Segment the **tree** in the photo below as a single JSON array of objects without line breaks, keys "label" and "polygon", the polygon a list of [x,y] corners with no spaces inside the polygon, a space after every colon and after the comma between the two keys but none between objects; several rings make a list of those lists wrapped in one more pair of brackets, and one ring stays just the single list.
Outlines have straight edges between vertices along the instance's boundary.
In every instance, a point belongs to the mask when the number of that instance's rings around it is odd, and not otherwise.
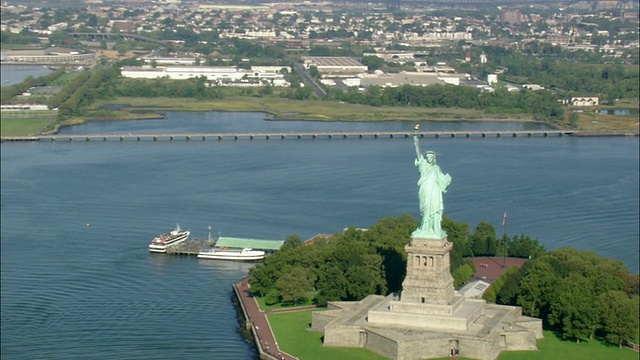
[{"label": "tree", "polygon": [[[520,290],[520,285],[523,274],[524,275],[520,268],[516,267],[511,267],[497,279],[501,281],[499,282],[499,286],[494,289],[494,296],[493,301],[500,304],[510,305],[514,305]],[[494,288],[494,284],[498,281],[496,280],[489,288]],[[482,296],[488,301],[489,301],[489,298]]]},{"label": "tree", "polygon": [[601,318],[600,319],[606,340],[621,347],[625,341],[636,339],[637,331],[640,326],[639,321],[639,296],[637,295],[630,297],[622,291],[609,291],[601,294],[598,298]]},{"label": "tree", "polygon": [[624,282],[624,290],[627,295],[631,297],[634,295],[640,295],[640,274],[626,274],[624,273],[620,275]]},{"label": "tree", "polygon": [[469,224],[455,221],[444,215],[442,223],[442,228],[447,232],[448,238],[454,245],[454,251],[459,252],[461,257],[469,257],[473,256],[471,235],[469,229]]},{"label": "tree", "polygon": [[315,66],[311,66],[308,70],[310,76],[314,78],[318,78],[319,74],[318,68]]},{"label": "tree", "polygon": [[311,89],[307,87],[300,87],[295,90],[292,95],[292,98],[296,100],[305,100],[310,98],[312,93]]},{"label": "tree", "polygon": [[263,264],[258,264],[253,268],[249,272],[250,278],[249,283],[251,287],[251,291],[255,294],[259,296],[264,296],[271,290],[275,288],[275,285],[278,278],[279,274],[277,270],[274,266],[269,266],[270,261],[266,260]]},{"label": "tree", "polygon": [[458,288],[464,284],[475,272],[473,268],[468,264],[464,264],[452,271],[452,275],[454,279],[454,288]]},{"label": "tree", "polygon": [[317,304],[321,306],[326,305],[328,301],[342,300],[347,298],[347,294],[346,290],[348,282],[344,272],[335,264],[331,263],[332,264],[327,264],[321,268],[319,279],[316,285],[319,292],[317,298]]},{"label": "tree", "polygon": [[346,292],[347,300],[359,300],[371,294],[386,294],[386,286],[380,272],[382,262],[380,257],[376,255],[369,255],[364,260],[362,265],[349,267],[346,272],[346,277],[348,281]]},{"label": "tree", "polygon": [[114,50],[116,50],[120,56],[124,56],[131,48],[129,44],[124,42],[114,45]]},{"label": "tree", "polygon": [[168,16],[163,19],[162,24],[163,24],[165,28],[173,28],[174,26],[174,20],[170,17]]},{"label": "tree", "polygon": [[383,262],[384,277],[388,291],[393,292],[401,290],[406,270],[406,254],[403,247],[409,243],[412,231],[415,230],[418,224],[417,220],[412,215],[402,215],[396,218],[388,217],[380,220],[366,232],[359,231],[364,235],[363,241],[371,242],[371,246],[375,247],[377,253],[382,256]]},{"label": "tree", "polygon": [[521,282],[520,293],[517,298],[516,303],[523,308],[523,314],[535,317],[546,317],[549,305],[549,297],[553,292],[556,284],[559,280],[556,275],[554,270],[548,262],[541,261],[535,262],[526,262],[523,268],[524,274]]},{"label": "tree", "polygon": [[50,15],[46,12],[42,14],[38,20],[37,25],[39,29],[46,29],[53,24],[53,20]]},{"label": "tree", "polygon": [[474,256],[484,255],[488,255],[492,256],[495,255],[496,248],[495,244],[496,240],[496,236],[495,229],[492,224],[486,222],[482,222],[477,225],[472,236],[474,244],[473,246]]},{"label": "tree", "polygon": [[309,271],[299,266],[294,266],[289,273],[282,276],[277,280],[276,287],[280,297],[284,303],[291,303],[296,304],[304,301],[307,299],[306,292],[312,290],[313,283],[310,276]]},{"label": "tree", "polygon": [[383,68],[385,64],[385,62],[383,59],[376,56],[364,56],[362,59],[362,63],[367,66],[369,71],[372,71]]},{"label": "tree", "polygon": [[289,250],[294,249],[303,244],[303,241],[301,237],[297,235],[290,235],[292,236],[287,237],[280,250],[281,251],[285,252]]},{"label": "tree", "polygon": [[86,19],[85,21],[85,25],[89,27],[96,28],[98,25],[98,19],[96,15],[94,14],[88,14]]},{"label": "tree", "polygon": [[508,254],[510,256],[524,258],[537,258],[545,252],[545,247],[539,243],[537,239],[533,239],[523,234],[519,236],[517,234],[512,238],[507,240]]},{"label": "tree", "polygon": [[581,339],[591,339],[595,333],[599,323],[601,308],[597,306],[595,293],[592,282],[581,274],[574,273],[560,281],[556,289],[550,305],[550,312],[548,318],[549,324],[557,326],[562,330],[562,337],[575,339],[578,343]]}]

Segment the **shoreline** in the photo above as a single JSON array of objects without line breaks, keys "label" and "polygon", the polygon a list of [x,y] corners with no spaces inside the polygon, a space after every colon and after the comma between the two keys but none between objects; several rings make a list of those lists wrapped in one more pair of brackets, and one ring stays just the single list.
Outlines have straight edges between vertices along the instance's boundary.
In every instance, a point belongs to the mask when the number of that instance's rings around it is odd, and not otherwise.
[{"label": "shoreline", "polygon": [[[118,98],[93,104],[92,109],[96,110],[112,108],[120,113],[123,117],[106,118],[102,116],[98,118],[84,118],[83,121],[160,119],[166,117],[165,112],[242,112],[261,113],[265,114],[265,121],[311,121],[334,122],[378,122],[382,121],[411,122],[433,121],[438,122],[511,122],[544,124],[555,130],[562,130],[584,132],[590,136],[614,136],[638,135],[637,117],[629,116],[607,117],[600,119],[598,115],[590,112],[599,109],[581,109],[587,111],[580,116],[585,118],[569,128],[567,115],[561,120],[554,122],[546,120],[535,120],[531,114],[488,114],[483,110],[451,108],[376,107],[365,105],[313,100],[293,100],[277,98],[243,97],[230,97],[219,100],[202,100],[178,98]],[[601,109],[622,108],[638,108],[637,104],[624,103],[617,106],[602,106]],[[572,109],[567,108],[564,113],[569,114]]]},{"label": "shoreline", "polygon": [[[552,129],[578,133],[582,136],[638,136],[638,119],[633,116],[598,115],[598,109],[589,109],[589,113],[581,113],[581,120],[569,128],[566,122],[536,120],[529,114],[485,114],[483,110],[470,111],[470,109],[444,108],[375,107],[352,104],[318,101],[293,100],[274,98],[257,98],[237,97],[218,101],[200,101],[195,99],[161,98],[147,98],[113,99],[109,101],[100,101],[89,109],[89,115],[51,123],[52,129],[24,135],[57,135],[62,128],[97,121],[121,121],[157,119],[166,118],[166,112],[235,112],[260,113],[264,114],[264,121],[305,121],[338,122],[342,123],[355,122],[373,123],[378,122],[468,122],[472,123],[507,122],[544,124]],[[601,107],[606,110],[612,107]]]},{"label": "shoreline", "polygon": [[[154,109],[146,111],[127,112],[127,114],[138,114],[143,116],[123,117],[108,117],[102,116],[96,117],[76,118],[68,120],[55,124],[54,129],[34,135],[55,135],[59,133],[60,129],[71,126],[81,125],[89,122],[112,121],[137,121],[165,119],[167,115]],[[372,123],[381,122],[408,122],[425,121],[421,120],[406,119],[392,120],[387,119],[365,120],[317,119],[295,118],[281,118],[270,112],[257,110],[253,111],[221,110],[195,110],[173,109],[161,109],[165,111],[176,112],[239,112],[262,113],[266,114],[264,121],[314,121],[343,123],[358,122]],[[544,124],[555,130],[570,130],[557,124],[546,121],[541,121],[530,119],[501,119],[497,118],[475,119],[454,119],[439,118],[426,121],[441,122],[504,122],[533,123]]]}]

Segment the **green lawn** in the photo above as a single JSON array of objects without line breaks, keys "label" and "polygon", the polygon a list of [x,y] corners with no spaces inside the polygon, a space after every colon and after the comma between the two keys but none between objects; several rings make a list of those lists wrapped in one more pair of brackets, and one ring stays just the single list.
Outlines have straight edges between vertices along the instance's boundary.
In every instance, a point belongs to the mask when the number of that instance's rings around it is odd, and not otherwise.
[{"label": "green lawn", "polygon": [[26,117],[22,118],[18,117],[11,117],[13,116],[17,116],[17,114],[2,113],[0,124],[0,134],[3,136],[15,136],[39,133],[45,129],[45,127],[55,119],[56,111],[43,111],[41,112],[33,112]]},{"label": "green lawn", "polygon": [[558,338],[555,334],[550,331],[544,331],[544,339],[538,341],[539,352],[526,352],[522,351],[514,352],[505,352],[499,358],[499,360],[549,360],[553,359],[574,360],[581,360],[585,359],[592,360],[607,360],[611,359],[622,360],[638,360],[639,354],[627,348],[621,348],[594,340],[587,342],[564,341]]},{"label": "green lawn", "polygon": [[308,330],[312,319],[311,315],[312,311],[298,311],[300,312],[281,313],[268,316],[271,327],[277,339],[279,348],[284,351],[303,360],[324,360],[328,359],[337,360],[343,359],[347,360],[382,360],[386,358],[364,349],[350,348],[330,348],[322,346],[322,333],[318,333]]},{"label": "green lawn", "polygon": [[[322,346],[322,338],[323,334],[310,331],[311,315],[312,311],[295,312],[274,314],[268,316],[272,329],[277,339],[280,349],[302,360],[323,360],[327,359],[338,360],[364,360],[387,359],[367,350],[351,348],[327,348]],[[544,331],[545,338],[538,341],[539,351],[529,351],[507,352],[502,353],[498,360],[554,360],[558,359],[567,360],[607,360],[611,359],[622,360],[638,360],[639,354],[627,348],[623,349],[596,341],[575,343],[574,341],[563,341],[549,331]],[[443,358],[440,360],[446,360],[451,358]],[[459,360],[465,360],[459,356]]]},{"label": "green lawn", "polygon": [[266,305],[265,301],[265,297],[255,297],[257,303],[260,308],[265,311],[276,310],[303,306],[314,305],[313,300],[315,296],[316,292],[308,292],[308,298],[305,302],[294,305],[284,305],[281,303],[277,303],[273,305]]}]

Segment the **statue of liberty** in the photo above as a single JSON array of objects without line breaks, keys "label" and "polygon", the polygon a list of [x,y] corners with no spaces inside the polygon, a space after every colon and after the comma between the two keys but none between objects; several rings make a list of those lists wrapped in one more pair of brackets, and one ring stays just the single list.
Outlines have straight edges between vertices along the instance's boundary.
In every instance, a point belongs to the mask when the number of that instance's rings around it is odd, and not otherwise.
[{"label": "statue of liberty", "polygon": [[412,234],[412,237],[438,239],[444,239],[447,233],[441,229],[442,216],[444,211],[443,200],[443,193],[445,193],[452,180],[450,174],[444,174],[436,163],[436,153],[432,151],[421,152],[418,137],[419,124],[415,126],[414,141],[416,156],[415,164],[419,171],[420,177],[417,183],[419,189],[418,193],[421,218],[420,225]]}]

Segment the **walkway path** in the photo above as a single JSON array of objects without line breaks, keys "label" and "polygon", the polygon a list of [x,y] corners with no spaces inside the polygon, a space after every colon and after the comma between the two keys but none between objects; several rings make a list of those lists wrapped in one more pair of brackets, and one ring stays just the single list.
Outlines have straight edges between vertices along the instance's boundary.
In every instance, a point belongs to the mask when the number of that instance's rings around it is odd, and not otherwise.
[{"label": "walkway path", "polygon": [[267,318],[267,315],[276,313],[315,309],[317,306],[306,306],[268,311],[266,312],[260,309],[249,288],[248,281],[248,277],[233,285],[246,312],[247,318],[247,322],[251,324],[253,328],[253,332],[260,352],[272,359],[295,360],[298,359],[280,350]]}]

